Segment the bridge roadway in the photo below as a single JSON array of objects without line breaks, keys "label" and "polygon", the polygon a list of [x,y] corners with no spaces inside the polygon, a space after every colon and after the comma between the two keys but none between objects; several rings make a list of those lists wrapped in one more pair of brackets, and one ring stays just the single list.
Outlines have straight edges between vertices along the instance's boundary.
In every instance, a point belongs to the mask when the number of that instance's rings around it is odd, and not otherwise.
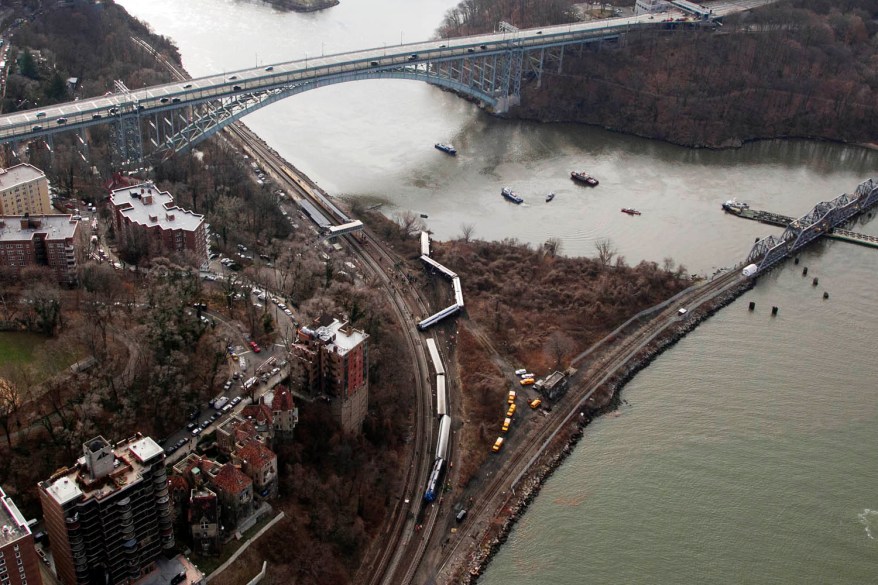
[{"label": "bridge roadway", "polygon": [[531,50],[552,48],[616,36],[630,30],[665,26],[661,16],[643,15],[584,23],[550,26],[511,32],[505,32],[382,47],[297,60],[149,87],[0,116],[0,143],[20,141],[111,122],[126,117],[159,114],[224,98],[232,98],[257,91],[280,90],[296,85],[310,84],[315,87],[346,81],[383,77],[410,78],[419,76],[428,81],[428,64],[465,58],[469,55],[487,56],[505,54],[512,50]]},{"label": "bridge roadway", "polygon": [[[747,208],[739,211],[727,211],[727,213],[743,218],[786,228],[797,218],[791,217],[766,211]],[[836,228],[822,235],[827,238],[864,246],[878,248],[878,237],[838,228]]]}]

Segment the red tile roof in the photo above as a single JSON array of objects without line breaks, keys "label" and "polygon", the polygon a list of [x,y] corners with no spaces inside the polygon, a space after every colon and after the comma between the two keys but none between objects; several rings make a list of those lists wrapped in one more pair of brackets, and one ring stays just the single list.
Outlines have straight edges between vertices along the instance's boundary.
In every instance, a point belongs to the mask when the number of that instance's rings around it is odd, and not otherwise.
[{"label": "red tile roof", "polygon": [[265,468],[269,464],[276,459],[276,454],[260,442],[255,440],[251,440],[235,450],[235,456],[246,462],[252,468],[260,470]]},{"label": "red tile roof", "polygon": [[237,495],[252,485],[252,480],[231,463],[226,463],[212,479],[211,482],[220,492]]},{"label": "red tile roof", "polygon": [[272,409],[267,405],[263,403],[246,405],[242,410],[242,417],[251,419],[260,425],[272,425],[273,421]]},{"label": "red tile roof", "polygon": [[271,408],[272,411],[292,411],[295,407],[292,394],[285,386],[276,386]]},{"label": "red tile roof", "polygon": [[179,475],[171,475],[169,478],[169,488],[171,492],[178,491],[189,491],[189,486],[187,480],[183,477]]}]

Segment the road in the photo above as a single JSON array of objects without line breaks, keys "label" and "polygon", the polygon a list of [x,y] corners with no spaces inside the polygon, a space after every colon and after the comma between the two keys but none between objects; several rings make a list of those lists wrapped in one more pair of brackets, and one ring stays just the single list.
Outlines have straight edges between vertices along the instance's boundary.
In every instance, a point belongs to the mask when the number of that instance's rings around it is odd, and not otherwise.
[{"label": "road", "polygon": [[[392,309],[401,325],[408,351],[417,366],[413,383],[416,400],[415,418],[414,449],[406,461],[407,468],[402,489],[383,532],[374,540],[375,547],[365,555],[366,561],[360,571],[358,581],[376,585],[383,583],[401,583],[395,575],[409,573],[415,554],[400,545],[406,535],[414,534],[421,501],[421,491],[433,462],[432,448],[434,439],[431,386],[425,346],[414,315],[430,313],[425,303],[393,267],[402,260],[365,229],[367,246],[356,236],[350,235],[342,237],[353,254],[359,259],[365,271],[376,277],[388,295]],[[307,177],[300,173],[242,124],[235,124],[227,128],[235,142],[256,161],[277,184],[296,201],[308,199],[329,217],[336,217],[335,212],[325,204],[326,195]]]},{"label": "road", "polygon": [[[507,450],[498,471],[476,492],[463,496],[471,498],[468,519],[444,547],[445,533],[433,534],[442,507],[433,505],[421,511],[421,493],[433,460],[434,423],[431,386],[425,347],[414,316],[431,314],[416,291],[400,281],[394,267],[403,261],[366,230],[364,242],[354,236],[343,237],[351,251],[361,260],[362,266],[379,280],[402,327],[406,344],[417,368],[413,383],[416,400],[413,449],[406,460],[407,469],[400,494],[382,533],[375,540],[355,581],[371,585],[422,582],[450,583],[477,553],[497,516],[509,502],[519,481],[537,464],[559,433],[576,419],[586,402],[611,378],[632,365],[643,348],[680,321],[677,308],[684,305],[690,309],[687,318],[693,318],[699,306],[742,284],[736,270],[693,288],[676,303],[666,307],[646,323],[619,341],[594,350],[590,368],[579,372],[571,384],[571,389],[533,439],[513,454]],[[342,219],[316,184],[297,170],[239,122],[226,127],[225,136],[250,156],[297,202],[306,199],[340,223]],[[449,382],[449,400],[453,400],[456,389]],[[181,80],[184,74],[166,62]],[[420,516],[421,530],[416,524]]]}]

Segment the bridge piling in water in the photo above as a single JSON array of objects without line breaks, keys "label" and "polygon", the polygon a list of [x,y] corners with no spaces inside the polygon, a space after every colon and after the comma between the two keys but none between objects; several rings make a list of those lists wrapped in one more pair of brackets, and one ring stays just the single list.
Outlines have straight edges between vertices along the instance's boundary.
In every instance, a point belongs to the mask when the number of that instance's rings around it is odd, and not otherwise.
[{"label": "bridge piling in water", "polygon": [[[756,242],[748,255],[747,264],[757,264],[757,274],[770,268],[782,260],[794,254],[818,238],[825,237],[878,248],[878,237],[848,231],[838,228],[857,216],[869,210],[878,203],[878,184],[871,178],[858,185],[853,194],[843,194],[828,202],[819,202],[808,214],[796,219],[763,211],[751,210],[747,205],[727,203],[722,207],[729,213],[742,217],[785,227],[784,232],[778,237],[771,235]],[[807,274],[806,266],[802,276]]]}]

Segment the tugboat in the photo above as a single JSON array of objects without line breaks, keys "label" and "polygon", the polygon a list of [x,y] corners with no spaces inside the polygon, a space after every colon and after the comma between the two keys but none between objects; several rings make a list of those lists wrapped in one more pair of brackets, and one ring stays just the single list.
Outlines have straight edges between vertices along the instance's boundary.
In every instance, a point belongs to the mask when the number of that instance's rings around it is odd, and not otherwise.
[{"label": "tugboat", "polygon": [[549,202],[553,200],[555,196],[555,192],[551,192],[547,194],[545,200],[547,202]]},{"label": "tugboat", "polygon": [[576,181],[580,182],[593,187],[598,185],[599,181],[587,173],[583,171],[571,171],[571,178]]},{"label": "tugboat", "polygon": [[637,216],[641,215],[641,212],[635,209],[631,208],[623,208],[622,207],[621,212],[634,216],[637,215]]},{"label": "tugboat", "polygon": [[523,203],[524,200],[513,192],[510,187],[503,187],[501,190],[501,195],[508,200],[514,203],[519,204]]},{"label": "tugboat", "polygon": [[734,198],[727,201],[722,204],[722,209],[727,212],[739,215],[746,210],[749,209],[749,204],[744,202],[739,202]]},{"label": "tugboat", "polygon": [[455,156],[457,152],[453,145],[449,144],[441,143],[436,143],[434,146],[435,148],[452,156]]}]

